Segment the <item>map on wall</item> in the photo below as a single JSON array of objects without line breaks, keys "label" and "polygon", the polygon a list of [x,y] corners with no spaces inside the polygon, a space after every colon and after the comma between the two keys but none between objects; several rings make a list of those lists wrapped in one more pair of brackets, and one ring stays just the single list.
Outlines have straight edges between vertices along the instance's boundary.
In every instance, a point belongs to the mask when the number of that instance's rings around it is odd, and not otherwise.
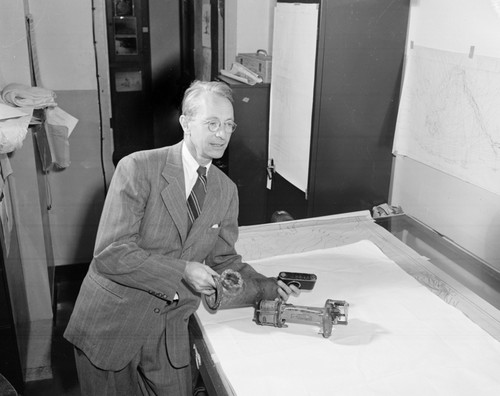
[{"label": "map on wall", "polygon": [[413,46],[407,53],[404,78],[393,150],[394,154],[406,156],[489,191],[500,195],[500,59],[474,55],[460,54],[417,46]]}]

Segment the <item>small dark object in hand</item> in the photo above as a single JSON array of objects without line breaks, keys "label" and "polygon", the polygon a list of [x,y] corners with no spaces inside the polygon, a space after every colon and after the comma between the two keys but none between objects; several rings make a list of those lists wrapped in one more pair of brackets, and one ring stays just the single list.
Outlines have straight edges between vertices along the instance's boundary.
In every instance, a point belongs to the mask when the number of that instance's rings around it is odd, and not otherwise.
[{"label": "small dark object in hand", "polygon": [[313,290],[317,278],[315,274],[306,273],[286,272],[279,272],[278,280],[282,281],[289,286],[293,285],[302,290]]}]

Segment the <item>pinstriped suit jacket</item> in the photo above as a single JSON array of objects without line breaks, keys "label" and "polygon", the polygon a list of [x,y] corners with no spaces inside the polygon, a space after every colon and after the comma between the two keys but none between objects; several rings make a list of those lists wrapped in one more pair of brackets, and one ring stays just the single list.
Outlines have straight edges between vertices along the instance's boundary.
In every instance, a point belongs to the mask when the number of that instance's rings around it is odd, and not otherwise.
[{"label": "pinstriped suit jacket", "polygon": [[[158,322],[164,321],[167,331],[167,352],[174,368],[189,365],[189,353],[187,321],[200,304],[200,295],[192,291],[182,279],[186,261],[204,262],[220,273],[229,267],[252,277],[263,277],[242,261],[233,248],[238,236],[238,198],[236,185],[214,165],[208,174],[207,193],[202,211],[188,234],[187,225],[188,220],[180,142],[174,146],[134,153],[122,159],[116,168],[104,206],[97,235],[94,256],[82,286],[64,336],[87,355],[94,365],[104,370],[119,370],[131,361]],[[174,310],[166,308],[177,292],[180,298]]]}]

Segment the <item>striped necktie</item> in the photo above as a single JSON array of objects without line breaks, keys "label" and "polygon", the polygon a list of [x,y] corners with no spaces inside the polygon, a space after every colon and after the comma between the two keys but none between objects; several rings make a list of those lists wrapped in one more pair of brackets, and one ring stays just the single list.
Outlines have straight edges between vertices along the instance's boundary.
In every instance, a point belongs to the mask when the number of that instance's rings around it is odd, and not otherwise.
[{"label": "striped necktie", "polygon": [[192,225],[201,212],[206,192],[207,179],[206,174],[207,169],[200,166],[197,170],[198,176],[197,180],[188,198],[187,203],[189,224],[189,228]]}]

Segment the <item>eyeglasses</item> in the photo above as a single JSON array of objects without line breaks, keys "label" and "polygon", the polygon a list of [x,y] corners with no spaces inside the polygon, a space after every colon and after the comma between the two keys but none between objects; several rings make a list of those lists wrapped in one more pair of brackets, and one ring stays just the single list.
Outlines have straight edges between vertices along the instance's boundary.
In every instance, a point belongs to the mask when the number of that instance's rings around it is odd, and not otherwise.
[{"label": "eyeglasses", "polygon": [[[213,133],[217,133],[220,129],[223,124],[224,126],[224,131],[228,134],[232,134],[236,129],[237,125],[235,122],[231,121],[227,121],[222,124],[220,120],[216,118],[211,118],[213,119],[204,120],[202,121],[203,125],[206,125],[209,131]],[[197,118],[191,117],[192,119],[196,119]]]}]

